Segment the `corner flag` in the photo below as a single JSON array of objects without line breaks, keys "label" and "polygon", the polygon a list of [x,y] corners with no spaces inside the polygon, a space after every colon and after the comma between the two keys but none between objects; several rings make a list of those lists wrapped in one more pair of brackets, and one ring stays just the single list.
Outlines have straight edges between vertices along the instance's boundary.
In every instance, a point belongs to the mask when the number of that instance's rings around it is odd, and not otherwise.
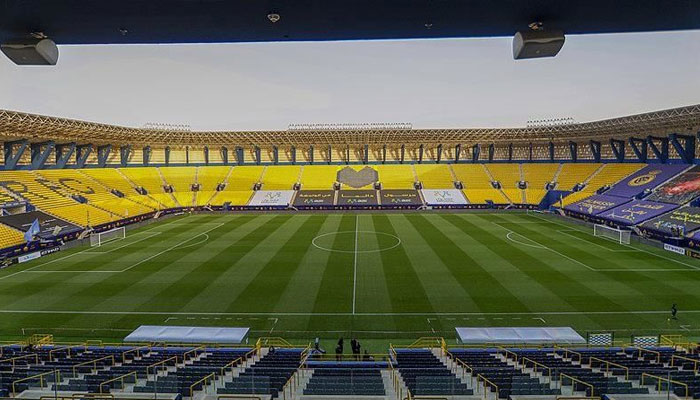
[{"label": "corner flag", "polygon": [[40,225],[37,217],[32,223],[29,229],[25,232],[24,237],[24,239],[28,242],[32,240],[34,236],[40,232]]}]

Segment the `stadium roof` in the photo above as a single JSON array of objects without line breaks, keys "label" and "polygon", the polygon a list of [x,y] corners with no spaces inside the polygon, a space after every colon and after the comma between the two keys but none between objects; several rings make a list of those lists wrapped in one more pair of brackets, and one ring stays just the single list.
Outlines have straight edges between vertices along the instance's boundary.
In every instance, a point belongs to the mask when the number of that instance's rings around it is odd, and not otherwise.
[{"label": "stadium roof", "polygon": [[0,138],[5,141],[27,139],[33,142],[47,141],[104,144],[123,144],[161,146],[251,146],[270,147],[274,146],[339,145],[398,145],[406,143],[468,144],[479,143],[514,143],[576,140],[581,141],[594,139],[605,140],[614,137],[642,136],[675,133],[695,134],[700,127],[700,104],[677,108],[592,122],[540,127],[510,128],[432,129],[332,130],[287,131],[197,131],[136,128],[118,126],[10,111],[0,110]]},{"label": "stadium roof", "polygon": [[[418,0],[298,0],[291,1],[192,0],[5,0],[0,3],[0,41],[26,36],[33,32],[42,32],[60,44],[233,42],[433,38],[456,37],[510,36],[537,20],[546,26],[559,28],[570,34],[608,33],[692,29],[700,29],[700,2],[693,0]],[[279,14],[279,20],[273,23],[267,16],[272,13]]]}]

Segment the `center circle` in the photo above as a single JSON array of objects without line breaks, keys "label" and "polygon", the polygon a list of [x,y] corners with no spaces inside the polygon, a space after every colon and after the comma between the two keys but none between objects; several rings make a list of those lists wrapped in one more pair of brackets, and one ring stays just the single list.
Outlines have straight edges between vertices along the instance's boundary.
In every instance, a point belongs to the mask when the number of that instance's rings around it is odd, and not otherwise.
[{"label": "center circle", "polygon": [[312,245],[318,249],[331,252],[348,253],[375,253],[390,250],[397,247],[401,244],[401,239],[393,234],[373,231],[341,231],[322,234],[315,237],[312,241]]}]

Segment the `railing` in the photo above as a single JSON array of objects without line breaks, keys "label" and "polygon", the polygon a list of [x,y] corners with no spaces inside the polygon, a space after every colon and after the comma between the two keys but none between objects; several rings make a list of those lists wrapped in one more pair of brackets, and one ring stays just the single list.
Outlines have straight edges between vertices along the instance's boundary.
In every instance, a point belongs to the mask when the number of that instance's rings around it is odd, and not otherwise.
[{"label": "railing", "polygon": [[40,387],[43,389],[44,388],[45,376],[55,376],[54,383],[58,384],[60,381],[60,370],[54,370],[31,376],[19,379],[12,382],[12,394],[14,398],[17,395],[16,390],[16,384],[27,381],[34,380],[38,378],[40,383]]},{"label": "railing", "polygon": [[190,386],[190,397],[194,399],[194,391],[196,386],[202,383],[204,391],[206,394],[206,389],[207,381],[212,381],[216,379],[216,374],[212,373],[195,382]]},{"label": "railing", "polygon": [[532,364],[534,366],[533,369],[535,374],[538,372],[537,368],[539,367],[542,369],[546,369],[548,372],[548,376],[550,383],[552,380],[552,368],[549,367],[541,363],[531,359],[523,356],[521,359],[523,367],[528,368],[528,364]]},{"label": "railing", "polygon": [[0,345],[0,360],[3,356],[4,352],[4,348],[8,347],[6,348],[17,346],[22,346],[25,344],[19,343],[7,343],[9,344],[4,344]]},{"label": "railing", "polygon": [[126,378],[133,375],[134,377],[134,382],[136,382],[138,378],[138,375],[136,371],[131,372],[112,379],[100,383],[99,388],[99,393],[103,395],[103,385],[109,384],[113,382],[120,381],[122,385],[122,390],[124,387],[126,382]]},{"label": "railing", "polygon": [[154,370],[154,375],[157,375],[156,367],[163,365],[163,366],[168,362],[173,361],[176,365],[178,361],[178,356],[173,356],[150,365],[146,367],[146,374],[149,375],[150,373],[150,369],[153,368]]},{"label": "railing", "polygon": [[579,356],[578,357],[578,362],[581,363],[583,362],[583,357],[582,353],[562,347],[556,347],[555,349],[555,353],[559,350],[563,351],[564,352],[563,356],[566,360],[566,358],[573,360],[573,358],[568,356],[571,354]]},{"label": "railing", "polygon": [[111,363],[112,367],[116,363],[114,355],[111,355],[107,356],[92,360],[73,365],[72,370],[73,374],[73,378],[77,377],[77,371],[76,373],[77,368],[88,365],[92,365],[93,367],[93,371],[94,373],[97,369],[97,363],[101,361],[107,360],[111,360],[112,364]]},{"label": "railing", "polygon": [[699,367],[700,365],[700,360],[677,355],[672,355],[670,366],[674,366],[675,359],[679,359],[692,362],[694,365],[693,371],[697,374],[700,369]]},{"label": "railing", "polygon": [[84,344],[79,344],[77,345],[72,345],[70,346],[53,349],[49,351],[49,360],[53,362],[53,354],[58,352],[67,351],[69,358],[72,354],[71,355],[71,350],[75,348],[82,347],[87,350],[87,346]]},{"label": "railing", "polygon": [[589,364],[592,368],[593,367],[593,363],[592,365],[593,360],[599,361],[602,364],[606,364],[606,371],[605,369],[606,374],[609,374],[611,365],[615,367],[617,367],[624,370],[625,372],[625,379],[629,380],[629,368],[623,365],[613,362],[606,360],[601,359],[596,357],[590,356],[589,359]]},{"label": "railing", "polygon": [[652,379],[657,379],[658,382],[657,391],[660,392],[662,391],[662,384],[661,386],[662,381],[668,382],[669,384],[668,390],[671,391],[670,384],[676,384],[680,385],[685,388],[685,400],[688,400],[690,394],[689,390],[689,386],[685,383],[670,379],[646,373],[642,373],[641,382],[642,385],[645,385],[645,377],[654,378]]},{"label": "railing", "polygon": [[486,393],[487,385],[494,388],[495,390],[497,400],[499,397],[499,389],[497,385],[492,382],[484,376],[478,373],[477,378],[477,389],[478,387],[479,380],[480,378],[483,386],[484,394],[486,397]]},{"label": "railing", "polygon": [[572,388],[576,389],[574,388],[574,382],[579,383],[590,388],[590,396],[594,396],[594,386],[591,384],[571,376],[564,373],[560,373],[560,388],[564,385],[563,380],[564,376],[565,377],[572,381]]},{"label": "railing", "polygon": [[16,365],[16,361],[23,360],[29,358],[34,358],[35,365],[39,363],[39,358],[38,353],[31,353],[33,354],[28,354],[21,356],[14,357],[6,359],[0,359],[0,364],[8,362],[12,362],[12,368],[14,371],[14,369]]},{"label": "railing", "polygon": [[637,349],[638,349],[638,357],[642,357],[642,353],[645,352],[651,353],[655,355],[656,357],[656,362],[659,363],[661,362],[661,353],[657,351],[652,350],[637,346],[634,347]]},{"label": "railing", "polygon": [[595,396],[560,396],[556,397],[556,400],[601,400],[601,397]]},{"label": "railing", "polygon": [[183,362],[187,360],[187,357],[193,355],[193,359],[197,357],[197,353],[198,351],[205,352],[206,347],[202,345],[203,346],[196,347],[190,350],[185,352],[182,356],[183,358]]},{"label": "railing", "polygon": [[121,356],[122,361],[125,361],[125,358],[127,354],[134,352],[136,353],[136,357],[140,357],[141,355],[141,351],[145,349],[151,349],[151,345],[143,345],[145,346],[136,347],[122,352]]},{"label": "railing", "polygon": [[[403,391],[401,387],[401,382],[399,373],[393,365],[393,362],[389,361],[389,367],[391,371],[392,378],[392,382],[394,389],[395,392],[398,399],[402,399],[403,397]],[[389,351],[393,350],[391,347]]]},{"label": "railing", "polygon": [[411,344],[406,347],[410,348],[443,348],[445,344],[443,337],[421,337],[415,341]]},{"label": "railing", "polygon": [[516,353],[504,347],[500,346],[498,348],[498,352],[499,356],[502,350],[505,354],[506,359],[508,359],[508,356],[511,355],[513,356],[515,362],[517,363],[518,361],[519,355]]}]

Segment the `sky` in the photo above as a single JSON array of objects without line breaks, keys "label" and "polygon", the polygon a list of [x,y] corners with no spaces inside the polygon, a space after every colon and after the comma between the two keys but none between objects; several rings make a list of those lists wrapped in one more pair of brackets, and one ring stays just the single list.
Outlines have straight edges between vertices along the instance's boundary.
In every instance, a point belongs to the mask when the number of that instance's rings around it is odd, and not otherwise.
[{"label": "sky", "polygon": [[416,128],[524,127],[529,119],[568,118],[583,122],[700,103],[700,31],[671,32],[568,36],[560,54],[556,58],[513,61],[510,38],[224,44],[60,46],[60,59],[57,67],[18,67],[0,55],[0,108],[5,109],[135,127],[150,123],[190,124],[193,130],[285,130],[290,123],[330,123],[409,122]]}]

